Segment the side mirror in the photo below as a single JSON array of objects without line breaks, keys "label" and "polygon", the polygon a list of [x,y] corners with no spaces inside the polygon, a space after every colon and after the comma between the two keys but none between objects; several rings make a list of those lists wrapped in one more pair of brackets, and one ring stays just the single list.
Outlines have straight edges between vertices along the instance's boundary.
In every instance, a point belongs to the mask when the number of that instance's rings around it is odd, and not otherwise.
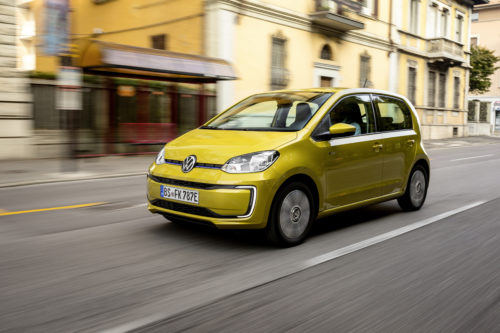
[{"label": "side mirror", "polygon": [[348,124],[342,123],[338,123],[333,125],[329,128],[329,133],[333,135],[331,136],[337,137],[353,135],[356,131],[356,127],[353,126]]}]

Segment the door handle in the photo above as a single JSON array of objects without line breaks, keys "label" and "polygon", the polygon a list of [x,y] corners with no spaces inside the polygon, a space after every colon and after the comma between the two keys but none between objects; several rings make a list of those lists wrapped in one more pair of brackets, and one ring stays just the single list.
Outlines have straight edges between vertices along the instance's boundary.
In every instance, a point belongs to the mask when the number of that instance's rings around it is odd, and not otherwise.
[{"label": "door handle", "polygon": [[413,147],[414,143],[415,145],[415,140],[413,139],[409,139],[407,142],[408,147],[411,147],[409,148]]},{"label": "door handle", "polygon": [[375,143],[372,147],[375,152],[378,152],[383,149],[383,144],[377,143]]}]

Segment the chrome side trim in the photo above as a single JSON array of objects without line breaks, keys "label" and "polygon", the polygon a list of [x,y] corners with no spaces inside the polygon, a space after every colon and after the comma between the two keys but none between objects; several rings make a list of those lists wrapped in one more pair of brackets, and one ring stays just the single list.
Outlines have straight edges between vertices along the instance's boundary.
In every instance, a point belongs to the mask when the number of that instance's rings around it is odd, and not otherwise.
[{"label": "chrome side trim", "polygon": [[418,135],[414,130],[400,130],[398,131],[381,132],[374,134],[365,134],[351,137],[341,138],[334,138],[329,141],[330,146],[338,146],[355,143],[365,142],[370,141],[387,139],[407,136]]},{"label": "chrome side trim", "polygon": [[234,188],[239,189],[246,189],[250,190],[251,194],[251,201],[249,205],[250,208],[246,215],[240,215],[236,217],[239,218],[245,218],[250,217],[253,213],[255,208],[256,202],[257,191],[255,186],[237,186]]}]

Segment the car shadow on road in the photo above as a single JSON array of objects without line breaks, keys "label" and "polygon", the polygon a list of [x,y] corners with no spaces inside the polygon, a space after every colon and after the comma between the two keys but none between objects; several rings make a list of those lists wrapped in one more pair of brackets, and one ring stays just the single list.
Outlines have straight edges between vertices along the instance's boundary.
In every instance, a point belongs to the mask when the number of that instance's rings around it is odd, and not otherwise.
[{"label": "car shadow on road", "polygon": [[379,219],[387,217],[394,214],[401,213],[401,210],[395,202],[386,202],[339,213],[319,219],[314,223],[310,234],[310,237],[349,228],[358,225],[372,222]]},{"label": "car shadow on road", "polygon": [[[185,239],[186,242],[201,242],[205,243],[207,247],[211,247],[213,243],[216,247],[263,249],[279,248],[274,245],[269,243],[266,238],[263,230],[220,230],[215,228],[188,222],[184,223],[173,223],[165,219],[163,224],[153,226],[150,232],[164,238],[173,237],[177,239]],[[328,217],[319,219],[314,223],[309,236],[310,241],[316,236],[322,235],[370,222],[382,218],[401,212],[397,204],[389,202],[361,208],[336,214]]]}]

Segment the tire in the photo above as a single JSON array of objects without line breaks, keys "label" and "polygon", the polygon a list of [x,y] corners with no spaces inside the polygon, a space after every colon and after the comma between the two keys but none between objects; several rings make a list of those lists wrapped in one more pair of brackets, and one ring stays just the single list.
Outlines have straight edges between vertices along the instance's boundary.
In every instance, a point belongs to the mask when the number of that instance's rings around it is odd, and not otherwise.
[{"label": "tire", "polygon": [[420,209],[423,205],[425,201],[427,193],[428,187],[428,174],[425,168],[420,165],[416,165],[412,170],[410,174],[404,195],[398,199],[398,203],[401,208],[405,211],[415,211]]},{"label": "tire", "polygon": [[279,189],[273,201],[266,231],[268,239],[273,243],[279,246],[288,247],[297,245],[303,242],[307,235],[316,216],[315,205],[311,191],[305,184],[298,182],[292,182]]}]

